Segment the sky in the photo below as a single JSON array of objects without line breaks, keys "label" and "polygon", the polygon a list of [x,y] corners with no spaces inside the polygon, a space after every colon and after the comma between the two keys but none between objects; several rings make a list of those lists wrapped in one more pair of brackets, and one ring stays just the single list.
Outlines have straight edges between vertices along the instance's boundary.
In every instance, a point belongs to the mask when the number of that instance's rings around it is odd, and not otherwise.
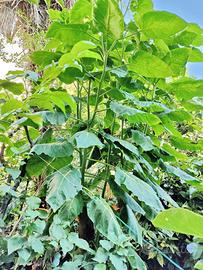
[{"label": "sky", "polygon": [[[164,10],[177,14],[188,22],[192,22],[197,23],[203,28],[203,0],[154,0],[154,8],[158,10]],[[188,66],[188,70],[190,75],[200,79],[200,78],[203,79],[203,63],[189,63]],[[202,50],[203,52],[203,48],[202,46]]]}]

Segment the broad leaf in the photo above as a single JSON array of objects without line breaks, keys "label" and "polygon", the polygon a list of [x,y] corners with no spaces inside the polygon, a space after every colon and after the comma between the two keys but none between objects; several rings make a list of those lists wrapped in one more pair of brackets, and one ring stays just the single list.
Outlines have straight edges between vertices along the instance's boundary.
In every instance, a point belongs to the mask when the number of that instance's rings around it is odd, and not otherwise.
[{"label": "broad leaf", "polygon": [[68,25],[57,23],[59,22],[54,22],[49,28],[47,35],[48,38],[53,38],[63,42],[64,46],[71,46],[78,42],[79,41],[84,40],[88,40],[89,37],[87,33],[87,26],[83,24],[68,24]]},{"label": "broad leaf", "polygon": [[21,249],[22,248],[24,243],[25,243],[25,238],[24,238],[21,236],[14,236],[12,237],[7,240],[7,244],[8,254],[9,255],[14,252]]},{"label": "broad leaf", "polygon": [[167,172],[174,175],[178,177],[182,180],[188,182],[186,181],[198,182],[198,179],[190,175],[179,168],[177,167],[172,166],[168,164],[164,163],[164,167]]},{"label": "broad leaf", "polygon": [[156,192],[159,197],[160,198],[164,201],[169,203],[170,205],[174,207],[178,207],[178,205],[165,190],[156,183],[151,181],[149,181],[149,183]]},{"label": "broad leaf", "polygon": [[134,56],[131,63],[129,64],[128,65],[128,69],[138,74],[146,77],[157,78],[163,78],[170,77],[172,74],[172,72],[170,68],[166,63],[156,56],[149,53],[145,51],[138,51]]},{"label": "broad leaf", "polygon": [[181,208],[172,208],[159,213],[153,221],[154,226],[164,229],[174,231],[180,233],[187,234],[202,238],[203,236],[203,216],[195,213],[187,209]]},{"label": "broad leaf", "polygon": [[178,151],[174,148],[172,147],[168,144],[163,144],[162,149],[168,153],[169,154],[173,156],[178,160],[186,160],[188,159],[186,154],[182,153]]},{"label": "broad leaf", "polygon": [[[100,263],[106,263],[108,259],[108,253],[107,253],[105,248],[99,247],[96,252],[95,257],[94,256],[93,260]],[[111,243],[113,248],[114,245],[111,241],[110,243]]]},{"label": "broad leaf", "polygon": [[131,123],[146,123],[152,126],[157,124],[160,123],[160,120],[156,115],[139,110],[133,108],[125,105],[120,104],[116,102],[112,101],[110,104],[110,106],[111,110],[119,116],[123,116],[125,118]]},{"label": "broad leaf", "polygon": [[4,114],[12,112],[12,111],[21,110],[22,107],[23,109],[23,104],[24,106],[23,102],[17,100],[13,98],[10,99],[4,104],[3,105],[0,109],[1,110],[1,114]]},{"label": "broad leaf", "polygon": [[144,151],[149,151],[153,149],[154,147],[150,137],[137,130],[137,131],[132,130],[132,137],[136,144],[141,146],[142,147]]},{"label": "broad leaf", "polygon": [[116,270],[127,270],[127,266],[123,260],[124,259],[120,256],[116,254],[110,254],[109,258],[111,262]]},{"label": "broad leaf", "polygon": [[85,250],[91,253],[92,254],[96,253],[89,247],[89,246],[88,242],[85,240],[81,238],[80,239],[77,233],[70,233],[68,236],[68,240],[75,245],[81,249]]},{"label": "broad leaf", "polygon": [[169,65],[172,71],[174,76],[184,75],[186,70],[186,65],[188,60],[189,54],[189,50],[188,52],[187,48],[177,48],[172,50],[171,50],[165,58],[165,60]]},{"label": "broad leaf", "polygon": [[70,11],[70,23],[76,23],[76,24],[80,23],[84,23],[92,19],[92,8],[93,10],[92,2],[87,0],[77,0]]},{"label": "broad leaf", "polygon": [[61,208],[58,213],[59,218],[64,222],[71,222],[82,212],[83,206],[83,201],[81,196],[78,196],[66,202]]},{"label": "broad leaf", "polygon": [[57,224],[53,222],[49,228],[49,232],[50,236],[57,240],[58,241],[62,240],[60,239],[65,239],[66,237],[66,232],[60,224]]},{"label": "broad leaf", "polygon": [[203,150],[203,140],[200,140],[196,142],[184,137],[181,138],[179,137],[172,136],[170,140],[172,145],[177,148],[182,150],[193,151],[199,151]]},{"label": "broad leaf", "polygon": [[154,209],[154,210],[159,211],[163,210],[163,207],[161,203],[154,190],[145,182],[134,175],[119,168],[116,169],[115,179],[116,183],[120,186],[124,185],[127,189],[133,193],[139,200],[143,202],[147,205]]},{"label": "broad leaf", "polygon": [[106,264],[96,264],[94,268],[94,270],[106,270]]},{"label": "broad leaf", "polygon": [[203,270],[203,259],[201,260],[200,260],[195,264],[194,268],[199,270]]},{"label": "broad leaf", "polygon": [[46,199],[46,200],[53,210],[55,212],[67,201],[75,197],[82,188],[81,183],[81,175],[79,171],[70,167],[64,167],[56,172],[50,177],[48,187],[48,193]]},{"label": "broad leaf", "polygon": [[70,252],[74,247],[74,246],[69,240],[65,239],[61,239],[60,241],[60,245],[62,249],[64,255],[68,252]]},{"label": "broad leaf", "polygon": [[121,228],[117,220],[115,215],[112,210],[108,204],[104,199],[95,197],[95,198],[90,201],[87,205],[87,210],[89,218],[91,219],[94,224],[96,228],[101,234],[114,243],[118,245],[122,243],[125,239],[125,237],[122,232]]},{"label": "broad leaf", "polygon": [[6,80],[0,80],[0,90],[3,89],[7,90],[11,92],[16,95],[20,95],[21,94],[25,91],[24,86],[22,83],[17,83]]},{"label": "broad leaf", "polygon": [[61,125],[65,123],[68,118],[64,113],[56,111],[57,112],[41,111],[40,113],[42,116],[43,120],[45,123],[49,123],[53,125]]},{"label": "broad leaf", "polygon": [[200,50],[196,48],[192,48],[189,52],[189,57],[188,61],[191,62],[203,62],[203,54]]},{"label": "broad leaf", "polygon": [[57,142],[40,144],[36,144],[31,150],[31,152],[33,152],[37,154],[38,155],[44,154],[48,156],[56,158],[59,157],[68,157],[72,155],[73,151],[73,147],[69,142],[65,141],[63,142]]},{"label": "broad leaf", "polygon": [[31,196],[27,198],[26,201],[27,204],[30,209],[36,209],[40,206],[41,200],[41,199],[35,196]]},{"label": "broad leaf", "polygon": [[139,15],[139,18],[145,13],[150,11],[153,10],[153,1],[151,0],[136,0],[132,2],[131,3],[131,9],[134,13],[135,12],[137,18]]},{"label": "broad leaf", "polygon": [[[105,134],[105,137],[106,139],[112,141],[110,142],[114,142],[116,147],[118,148],[122,148],[122,147],[129,151],[133,153],[134,155],[139,156],[139,152],[136,146],[135,146],[131,143],[125,140],[120,139],[116,137],[109,135],[110,134]],[[120,145],[122,146],[119,146]]]},{"label": "broad leaf", "polygon": [[35,252],[39,254],[43,254],[44,250],[44,246],[41,240],[40,239],[33,236],[29,236],[28,241],[28,242],[31,246],[31,247]]},{"label": "broad leaf", "polygon": [[132,269],[143,270],[147,270],[147,268],[145,264],[133,248],[130,247],[128,250],[128,255],[127,257],[130,264],[132,268]]},{"label": "broad leaf", "polygon": [[63,263],[61,270],[65,270],[69,269],[73,270],[77,270],[81,267],[78,266],[82,263],[81,262],[76,260],[76,261],[67,262]]},{"label": "broad leaf", "polygon": [[138,107],[143,108],[149,108],[151,112],[162,112],[166,110],[167,111],[169,110],[166,105],[163,104],[159,102],[149,101],[144,101],[137,99],[134,95],[129,93],[125,91],[120,90],[120,92],[124,95],[126,99],[130,101],[135,105]]},{"label": "broad leaf", "polygon": [[56,53],[47,51],[35,51],[31,56],[31,60],[37,65],[43,68],[48,65],[52,63],[52,62],[56,62],[60,57],[61,55],[60,53]]},{"label": "broad leaf", "polygon": [[149,12],[144,14],[142,19],[143,27],[144,34],[151,38],[158,39],[166,39],[170,37],[183,30],[187,25],[187,23],[181,18],[174,14],[164,11],[151,11]]},{"label": "broad leaf", "polygon": [[128,221],[127,223],[129,227],[129,234],[133,236],[133,237],[136,241],[138,244],[142,245],[142,231],[141,227],[138,222],[135,216],[135,215],[129,206],[128,205],[126,206],[128,217]]},{"label": "broad leaf", "polygon": [[175,95],[178,99],[187,100],[191,99],[194,97],[202,97],[203,95],[203,80],[196,80],[188,78],[187,79],[176,81],[169,84],[167,90]]},{"label": "broad leaf", "polygon": [[104,33],[105,35],[109,35],[109,37],[113,36],[114,38],[119,39],[123,33],[124,29],[124,23],[123,16],[116,1],[114,0],[97,0],[95,1],[94,14],[95,24],[99,31]]},{"label": "broad leaf", "polygon": [[78,57],[76,56],[83,51],[84,51],[96,48],[96,44],[92,43],[94,42],[88,41],[82,40],[84,41],[81,41],[75,44],[72,49],[71,51],[71,55],[74,57]]},{"label": "broad leaf", "polygon": [[98,138],[94,133],[90,132],[84,130],[84,131],[77,132],[74,136],[76,140],[77,147],[80,148],[88,148],[93,146],[97,146],[101,148],[104,146]]}]

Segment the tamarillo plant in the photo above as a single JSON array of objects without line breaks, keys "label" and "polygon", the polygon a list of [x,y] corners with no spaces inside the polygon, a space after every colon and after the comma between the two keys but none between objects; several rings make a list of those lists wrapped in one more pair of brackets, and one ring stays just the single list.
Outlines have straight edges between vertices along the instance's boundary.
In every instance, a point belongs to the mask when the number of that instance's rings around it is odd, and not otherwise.
[{"label": "tamarillo plant", "polygon": [[[72,270],[76,269],[95,270],[114,269],[118,270],[133,269],[191,269],[194,262],[188,259],[188,253],[179,256],[179,247],[175,245],[179,237],[170,232],[181,219],[163,215],[153,219],[162,211],[169,208],[181,210],[183,205],[192,210],[202,211],[193,207],[192,200],[201,198],[203,187],[200,174],[202,162],[200,153],[203,148],[203,142],[200,137],[202,109],[203,81],[190,78],[186,71],[187,62],[203,62],[203,53],[197,48],[203,44],[203,30],[195,23],[188,23],[176,15],[168,12],[154,10],[152,0],[131,0],[126,8],[115,0],[77,0],[71,10],[48,10],[51,23],[46,34],[44,50],[32,52],[31,61],[36,67],[35,71],[11,71],[5,80],[0,81],[0,96],[1,184],[0,188],[1,202],[1,212],[0,265],[1,269],[36,269]],[[200,227],[191,228],[189,221],[181,226],[186,226],[182,231],[194,236],[203,237]],[[185,210],[184,216],[190,220],[191,213]],[[12,81],[16,78],[22,78],[24,83]],[[168,230],[155,229],[154,226],[163,227]],[[199,216],[194,214],[192,225]],[[188,242],[193,240],[189,236],[184,240]],[[173,188],[180,188],[177,193],[173,192]],[[162,224],[169,219],[170,225]]]}]

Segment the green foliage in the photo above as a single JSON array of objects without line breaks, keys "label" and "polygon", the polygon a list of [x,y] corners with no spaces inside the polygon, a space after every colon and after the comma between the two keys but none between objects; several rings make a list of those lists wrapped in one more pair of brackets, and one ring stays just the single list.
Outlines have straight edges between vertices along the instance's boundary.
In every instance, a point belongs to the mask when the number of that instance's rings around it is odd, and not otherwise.
[{"label": "green foliage", "polygon": [[151,38],[156,39],[161,39],[166,40],[177,33],[185,29],[187,25],[187,23],[182,19],[176,15],[165,11],[152,11],[145,13],[142,18],[143,30],[146,35]]},{"label": "green foliage", "polygon": [[[0,81],[0,167],[1,175],[0,198],[0,234],[0,268],[19,270],[31,267],[56,270],[77,269],[93,270],[152,269],[190,269],[195,265],[196,269],[202,269],[202,257],[203,252],[201,239],[182,236],[173,232],[202,237],[202,193],[203,189],[201,174],[203,165],[201,154],[203,143],[200,135],[202,122],[202,81],[188,77],[186,70],[188,62],[202,61],[202,54],[198,47],[202,45],[202,30],[199,26],[186,22],[176,15],[163,11],[154,11],[152,0],[134,0],[129,4],[133,19],[127,23],[116,0],[78,0],[71,10],[64,9],[64,1],[57,1],[62,10],[51,9],[51,1],[46,1],[51,22],[47,31],[44,49],[33,52],[30,57],[36,71],[15,72],[9,73],[7,79]],[[181,254],[182,244],[187,245],[188,252]],[[12,78],[17,78],[24,82],[13,82]]]},{"label": "green foliage", "polygon": [[139,74],[140,75],[147,77],[154,78],[164,78],[169,77],[173,74],[172,73],[169,66],[159,58],[145,51],[138,51],[134,56],[132,60],[132,63],[129,64],[129,70]]},{"label": "green foliage", "polygon": [[171,208],[171,209],[163,211],[154,219],[153,223],[156,227],[163,228],[169,230],[175,231],[181,233],[193,235],[202,238],[203,236],[203,219],[202,215],[197,214],[187,209],[181,208],[176,208],[178,209]]}]

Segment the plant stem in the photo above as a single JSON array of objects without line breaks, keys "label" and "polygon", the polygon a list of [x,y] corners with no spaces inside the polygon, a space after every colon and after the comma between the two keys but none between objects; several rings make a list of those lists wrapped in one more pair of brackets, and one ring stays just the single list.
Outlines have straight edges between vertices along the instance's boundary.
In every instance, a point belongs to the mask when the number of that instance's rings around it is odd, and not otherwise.
[{"label": "plant stem", "polygon": [[89,127],[90,113],[90,107],[89,100],[90,96],[91,84],[91,80],[89,80],[89,83],[87,91],[87,115],[88,129],[89,131]]},{"label": "plant stem", "polygon": [[87,153],[87,149],[84,149],[82,158],[81,171],[82,176],[81,180],[81,184],[84,185],[85,183],[85,173],[87,161],[88,160]]},{"label": "plant stem", "polygon": [[103,37],[102,40],[103,48],[104,62],[103,69],[99,84],[98,88],[97,89],[96,98],[96,102],[94,112],[90,123],[90,127],[92,125],[96,116],[97,111],[99,103],[99,98],[100,92],[102,87],[106,72],[107,62],[108,56],[108,52],[105,52],[105,50],[103,42]]},{"label": "plant stem", "polygon": [[26,126],[24,126],[25,131],[27,139],[30,145],[30,149],[31,148],[33,147],[33,143],[31,139],[29,134],[28,127]]},{"label": "plant stem", "polygon": [[[102,193],[102,198],[104,198],[106,190],[107,185],[110,172],[109,166],[110,164],[109,165],[110,161],[110,158],[112,147],[111,143],[109,146],[108,144],[108,153],[106,161],[106,168],[105,181]],[[112,136],[114,132],[115,120],[115,116],[113,122],[111,132]]]}]

